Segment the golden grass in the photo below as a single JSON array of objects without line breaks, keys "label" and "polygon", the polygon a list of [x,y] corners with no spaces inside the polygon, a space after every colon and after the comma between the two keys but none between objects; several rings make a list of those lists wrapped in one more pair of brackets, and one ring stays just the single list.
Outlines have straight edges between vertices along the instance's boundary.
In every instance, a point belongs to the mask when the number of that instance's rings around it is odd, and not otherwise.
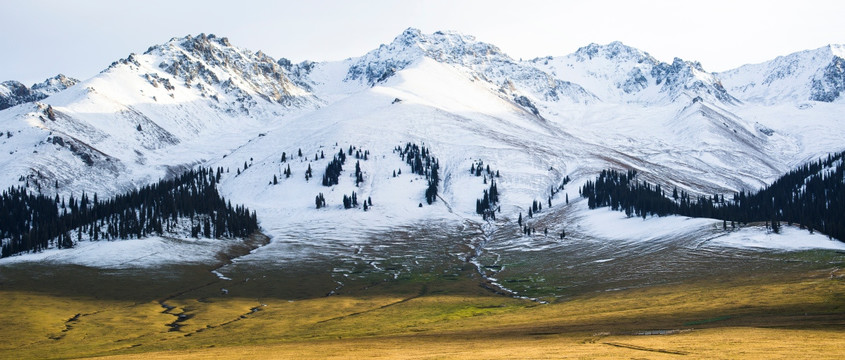
[{"label": "golden grass", "polygon": [[767,359],[778,358],[801,359],[842,359],[844,342],[841,331],[746,328],[731,327],[692,331],[676,335],[654,336],[593,336],[585,334],[576,334],[499,337],[412,336],[300,341],[281,344],[207,348],[178,351],[165,351],[109,357],[104,359],[280,359],[341,359],[360,358],[383,359],[489,359],[493,358],[540,359],[646,358],[651,359],[701,358],[714,359]]},{"label": "golden grass", "polygon": [[[129,287],[123,297],[104,297],[52,294],[31,289],[0,288],[0,358],[57,358],[103,356],[122,359],[150,358],[411,358],[680,358],[845,358],[845,281],[842,277],[830,278],[828,270],[774,278],[764,276],[718,281],[669,285],[581,295],[558,303],[544,305],[495,295],[479,287],[477,281],[469,276],[458,280],[410,280],[389,284],[352,289],[345,295],[290,301],[277,297],[249,296],[250,292],[231,286],[236,296],[222,296],[215,284],[175,296],[150,299],[146,289],[133,297]],[[167,327],[181,312],[187,316],[178,332]],[[165,314],[159,300],[174,308]],[[208,280],[199,274],[192,282]],[[640,335],[662,331],[668,335]]]}]

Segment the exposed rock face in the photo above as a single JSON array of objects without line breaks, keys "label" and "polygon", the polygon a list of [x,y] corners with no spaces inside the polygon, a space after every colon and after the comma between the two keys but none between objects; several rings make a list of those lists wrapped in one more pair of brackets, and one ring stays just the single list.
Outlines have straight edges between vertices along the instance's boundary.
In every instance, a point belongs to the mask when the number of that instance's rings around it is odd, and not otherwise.
[{"label": "exposed rock face", "polygon": [[17,81],[12,80],[0,83],[0,110],[8,108],[16,105],[38,101],[74,85],[80,81],[60,74],[48,79],[41,83],[35,84],[30,88]]},{"label": "exposed rock face", "polygon": [[813,79],[811,89],[812,89],[810,99],[816,101],[831,102],[839,98],[843,91],[845,93],[845,60],[835,55],[830,64],[822,72],[820,77]]},{"label": "exposed rock face", "polygon": [[[288,106],[300,105],[309,101],[310,95],[307,90],[300,87],[304,82],[294,83],[285,72],[293,68],[289,63],[279,62],[260,51],[254,53],[231,46],[227,38],[201,34],[195,37],[174,38],[162,45],[152,47],[144,53],[161,55],[164,60],[157,66],[167,73],[184,81],[184,86],[204,88],[216,85],[221,87],[228,93],[236,94],[237,98],[247,103],[255,102],[251,96],[257,96],[269,101]],[[131,63],[135,58],[131,54],[124,62]],[[150,82],[162,82],[151,74]],[[306,70],[298,67],[294,70],[298,73]],[[174,85],[165,83],[165,87]]]}]

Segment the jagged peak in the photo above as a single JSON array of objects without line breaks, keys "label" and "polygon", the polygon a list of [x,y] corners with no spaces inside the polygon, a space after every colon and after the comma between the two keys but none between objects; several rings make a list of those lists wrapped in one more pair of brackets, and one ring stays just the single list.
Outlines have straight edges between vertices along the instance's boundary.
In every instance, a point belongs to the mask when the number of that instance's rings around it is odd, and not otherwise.
[{"label": "jagged peak", "polygon": [[61,73],[42,82],[28,87],[17,81],[11,80],[0,83],[0,110],[16,105],[31,102],[38,101],[68,88],[79,82],[79,80],[67,77]]},{"label": "jagged peak", "polygon": [[831,102],[839,100],[845,92],[845,44],[829,44],[818,48],[805,50],[783,55],[762,63],[748,64],[718,74],[731,90],[741,95],[743,99],[754,102],[771,103],[783,101],[812,101]]},{"label": "jagged peak", "polygon": [[845,58],[845,44],[829,44],[827,47],[830,52],[835,56],[842,58]]},{"label": "jagged peak", "polygon": [[423,34],[422,31],[416,28],[411,27],[406,29],[397,36],[396,36],[391,44],[400,45],[411,46],[419,44],[434,43],[441,42],[445,40],[450,40],[454,43],[473,43],[477,42],[476,38],[471,35],[463,34],[457,31],[445,30],[436,31],[430,34]]},{"label": "jagged peak", "polygon": [[401,34],[394,38],[392,44],[403,44],[407,46],[412,45],[421,41],[425,41],[421,30],[414,28],[410,27],[405,29]]},{"label": "jagged peak", "polygon": [[233,48],[226,37],[218,37],[213,34],[208,34],[202,33],[194,37],[188,35],[179,42],[182,48],[189,51],[206,51],[213,44],[215,44],[225,48]]},{"label": "jagged peak", "polygon": [[811,62],[815,66],[822,64],[825,65],[829,63],[828,60],[833,57],[837,57],[845,59],[845,44],[829,44],[827,45],[813,49],[808,49],[778,56],[773,59],[758,63],[745,64],[737,68],[721,72],[721,74],[728,74],[737,72],[746,69],[764,66],[791,67],[796,67],[810,64]]},{"label": "jagged peak", "polygon": [[222,49],[226,49],[239,50],[230,43],[227,37],[219,37],[214,34],[209,34],[201,33],[197,35],[187,35],[183,37],[174,37],[163,44],[150,46],[143,54],[150,54],[157,51],[161,52],[165,52],[169,49],[180,49],[187,52],[196,54],[208,52],[213,47],[218,47]]},{"label": "jagged peak", "polygon": [[201,33],[193,37],[190,34],[180,38],[178,37],[173,38],[168,42],[173,43],[178,43],[187,49],[190,46],[197,44],[203,45],[207,44],[214,43],[227,47],[232,47],[227,37],[218,37],[214,34],[209,34]]},{"label": "jagged peak", "polygon": [[74,78],[68,77],[63,74],[59,74],[55,76],[50,78],[40,83],[35,84],[30,88],[35,91],[41,91],[45,93],[54,93],[65,89],[79,83],[79,80]]},{"label": "jagged peak", "polygon": [[367,55],[392,56],[410,56],[414,57],[427,56],[439,61],[450,62],[463,62],[467,57],[488,56],[505,56],[499,48],[491,44],[478,41],[474,36],[464,34],[454,31],[437,31],[431,34],[424,34],[417,28],[407,28],[389,44],[383,44],[377,49],[364,56],[369,59],[373,58]]},{"label": "jagged peak", "polygon": [[593,43],[578,49],[573,55],[581,61],[598,57],[602,57],[609,60],[636,60],[637,62],[648,61],[655,63],[659,62],[646,52],[640,50],[636,48],[626,45],[619,41],[614,41],[605,45]]},{"label": "jagged peak", "polygon": [[673,61],[671,66],[676,69],[679,70],[687,68],[698,71],[703,73],[707,73],[707,72],[699,61],[684,60],[680,58],[676,57],[673,60]]},{"label": "jagged peak", "polygon": [[471,66],[491,61],[513,63],[512,59],[506,55],[496,46],[475,40],[475,37],[452,31],[438,31],[431,34],[423,34],[419,29],[407,28],[389,44],[383,44],[359,58],[352,59],[353,63],[347,75],[347,79],[354,79],[366,78],[370,84],[382,81],[412,63],[424,57],[430,58],[442,63],[457,65]]}]

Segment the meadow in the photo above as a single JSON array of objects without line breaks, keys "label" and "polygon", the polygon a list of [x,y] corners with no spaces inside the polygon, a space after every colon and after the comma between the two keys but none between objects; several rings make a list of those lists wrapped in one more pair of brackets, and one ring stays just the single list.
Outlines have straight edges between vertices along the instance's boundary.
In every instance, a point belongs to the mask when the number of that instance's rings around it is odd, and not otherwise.
[{"label": "meadow", "polygon": [[216,264],[166,266],[158,268],[112,270],[48,263],[24,263],[0,268],[0,359],[105,357],[111,359],[308,358],[408,358],[412,359],[565,358],[843,358],[845,352],[845,254],[828,251],[807,251],[769,255],[792,265],[785,271],[738,273],[608,291],[585,290],[562,297],[548,297],[548,303],[504,296],[491,290],[471,264],[445,264],[443,268],[404,275],[394,279],[373,274],[351,279],[335,295],[327,295],[336,286],[326,264],[269,268],[237,267],[230,280],[222,280],[209,271],[226,262],[225,256]]}]

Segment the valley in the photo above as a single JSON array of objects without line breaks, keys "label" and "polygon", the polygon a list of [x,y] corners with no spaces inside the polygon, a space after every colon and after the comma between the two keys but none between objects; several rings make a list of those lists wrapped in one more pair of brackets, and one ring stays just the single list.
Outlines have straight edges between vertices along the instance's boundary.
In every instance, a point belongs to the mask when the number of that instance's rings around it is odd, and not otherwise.
[{"label": "valley", "polygon": [[[5,205],[6,215],[27,229],[0,227],[0,243],[33,245],[31,239],[60,233],[35,247],[15,246],[0,261],[0,358],[426,358],[667,358],[842,357],[845,308],[845,242],[825,233],[820,215],[803,222],[787,220],[781,208],[748,221],[653,215],[591,207],[581,189],[604,170],[638,172],[636,180],[663,187],[662,200],[683,203],[669,195],[675,189],[699,202],[757,192],[793,170],[845,150],[841,72],[842,46],[832,45],[721,73],[708,73],[700,63],[676,58],[669,64],[619,42],[587,45],[570,55],[516,61],[491,44],[452,31],[426,34],[412,27],[367,54],[339,61],[295,63],[231,45],[227,38],[203,34],[172,39],[116,61],[95,77],[81,81],[60,76],[25,89],[4,81],[0,129],[0,185],[57,208],[56,222],[37,221],[33,205]],[[842,160],[837,158],[789,188],[789,200],[806,194],[814,209],[835,209]],[[158,198],[139,190],[186,175],[197,176]],[[120,209],[109,200],[122,195],[135,202]],[[831,188],[809,190],[815,175]],[[822,204],[811,190],[831,195]],[[223,216],[225,209],[249,221]],[[206,189],[207,199],[190,198]]]},{"label": "valley", "polygon": [[[427,249],[426,261],[416,261],[405,245],[388,239],[408,236],[398,231],[369,240],[382,259],[368,259],[368,245],[359,250],[349,249],[347,256],[312,256],[290,261],[271,261],[273,244],[252,251],[222,252],[217,260],[194,265],[177,263],[139,268],[127,263],[110,269],[50,262],[5,265],[0,272],[2,358],[35,358],[109,356],[124,359],[152,356],[158,358],[279,358],[346,358],[359,356],[481,358],[506,354],[532,357],[677,356],[708,357],[734,353],[737,357],[784,356],[798,350],[806,357],[836,357],[845,304],[845,255],[840,251],[811,250],[785,253],[762,250],[696,252],[687,256],[671,242],[656,241],[649,246],[625,246],[626,254],[602,263],[590,259],[607,254],[585,254],[579,262],[559,249],[542,257],[496,254],[503,267],[498,281],[538,300],[521,299],[491,291],[474,266],[449,252],[465,248],[461,238],[436,240],[438,235],[428,233],[413,250]],[[579,253],[597,247],[593,244],[570,250]],[[214,268],[225,276],[213,275]]]}]

